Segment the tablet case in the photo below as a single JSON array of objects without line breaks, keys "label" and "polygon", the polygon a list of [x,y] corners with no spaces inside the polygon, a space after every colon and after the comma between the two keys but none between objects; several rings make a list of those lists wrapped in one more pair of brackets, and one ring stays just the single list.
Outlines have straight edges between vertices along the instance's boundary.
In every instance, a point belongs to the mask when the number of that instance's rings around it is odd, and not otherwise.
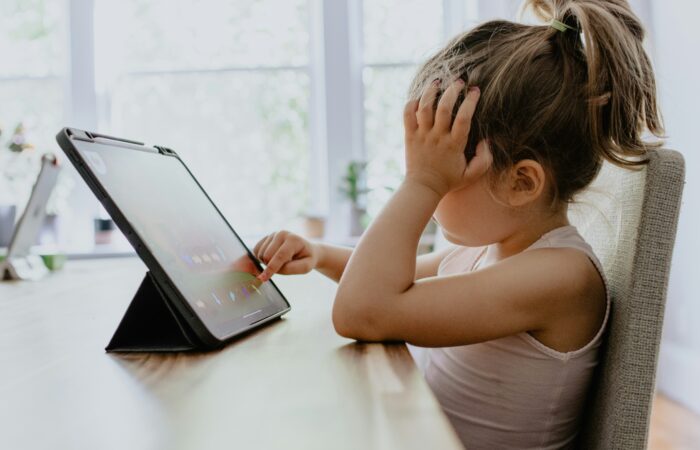
[{"label": "tablet case", "polygon": [[185,351],[203,349],[195,336],[188,332],[188,325],[175,309],[170,307],[164,292],[160,289],[154,276],[149,271],[144,278],[112,338],[105,350],[109,352],[160,352]]},{"label": "tablet case", "polygon": [[[179,158],[175,152],[167,148],[159,146],[149,147],[140,142],[71,128],[64,128],[56,135],[57,141],[84,180],[125,235],[147,267],[152,268],[146,275],[129,306],[111,340],[105,349],[108,352],[143,352],[206,351],[220,348],[236,336],[240,336],[258,326],[276,319],[290,309],[288,302],[285,310],[251,324],[247,329],[229,337],[224,341],[217,340],[201,322],[190,320],[190,316],[183,316],[189,312],[176,293],[176,288],[160,275],[157,262],[147,249],[117,206],[113,203],[109,196],[93,178],[71,140],[105,144],[112,146],[152,152]],[[231,227],[231,232],[239,238]],[[194,327],[199,326],[201,330]]]}]

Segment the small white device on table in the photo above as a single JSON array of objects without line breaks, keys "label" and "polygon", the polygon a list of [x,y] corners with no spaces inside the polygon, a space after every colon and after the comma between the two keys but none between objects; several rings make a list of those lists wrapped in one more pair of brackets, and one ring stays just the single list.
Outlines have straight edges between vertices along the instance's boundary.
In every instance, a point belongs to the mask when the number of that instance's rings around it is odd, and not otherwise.
[{"label": "small white device on table", "polygon": [[4,261],[0,263],[0,270],[1,278],[7,280],[17,279],[22,280],[33,280],[41,278],[47,274],[48,270],[40,255],[32,253],[32,248],[35,244],[46,215],[46,206],[56,184],[60,170],[56,157],[52,154],[47,154],[42,157],[42,166],[27,205],[16,226],[5,257]]}]

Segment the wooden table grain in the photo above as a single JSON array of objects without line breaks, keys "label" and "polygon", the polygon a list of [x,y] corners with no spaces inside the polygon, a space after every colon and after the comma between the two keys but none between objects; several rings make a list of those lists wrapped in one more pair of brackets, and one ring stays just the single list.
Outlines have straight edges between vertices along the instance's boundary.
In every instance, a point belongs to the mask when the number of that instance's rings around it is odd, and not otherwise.
[{"label": "wooden table grain", "polygon": [[462,447],[404,345],[360,344],[338,336],[332,328],[330,313],[335,284],[315,273],[299,277],[276,277],[276,281],[293,306],[285,318],[261,329],[216,352],[192,354],[108,354],[103,351],[147,269],[137,258],[70,262],[64,270],[37,282],[0,282],[0,449],[305,449],[456,449]]}]

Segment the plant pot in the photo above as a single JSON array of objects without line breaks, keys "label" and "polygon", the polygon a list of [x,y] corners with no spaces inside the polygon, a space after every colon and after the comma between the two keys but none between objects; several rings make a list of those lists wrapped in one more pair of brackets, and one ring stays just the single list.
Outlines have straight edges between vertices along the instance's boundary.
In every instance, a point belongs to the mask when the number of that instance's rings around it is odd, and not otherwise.
[{"label": "plant pot", "polygon": [[325,218],[316,216],[305,216],[303,222],[304,232],[305,236],[310,238],[319,239],[323,237],[325,233]]},{"label": "plant pot", "polygon": [[8,247],[14,231],[17,209],[16,205],[0,205],[0,247]]},{"label": "plant pot", "polygon": [[97,218],[94,220],[95,228],[95,238],[94,242],[98,245],[104,245],[109,244],[112,242],[116,227],[115,223],[110,219],[103,219]]}]

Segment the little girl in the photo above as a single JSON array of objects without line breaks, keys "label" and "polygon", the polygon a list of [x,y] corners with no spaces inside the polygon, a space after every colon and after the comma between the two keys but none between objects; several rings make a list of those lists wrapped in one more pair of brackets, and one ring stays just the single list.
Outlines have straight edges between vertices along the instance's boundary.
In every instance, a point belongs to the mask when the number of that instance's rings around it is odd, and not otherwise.
[{"label": "little girl", "polygon": [[[300,274],[315,269],[339,282],[331,320],[341,336],[366,341],[401,341],[427,348],[426,379],[464,444],[471,449],[522,448],[568,448],[574,444],[610,308],[610,299],[600,261],[567,218],[568,203],[595,178],[604,159],[622,166],[644,165],[648,145],[640,136],[647,130],[656,137],[662,134],[652,69],[642,45],[644,30],[625,0],[528,0],[525,6],[549,24],[529,25],[492,20],[458,36],[421,66],[412,84],[404,114],[406,178],[353,250],[308,241],[284,231],[269,235],[256,245],[254,252],[267,266],[260,278],[265,282],[273,273]],[[416,258],[419,236],[433,217],[454,247]]]}]

